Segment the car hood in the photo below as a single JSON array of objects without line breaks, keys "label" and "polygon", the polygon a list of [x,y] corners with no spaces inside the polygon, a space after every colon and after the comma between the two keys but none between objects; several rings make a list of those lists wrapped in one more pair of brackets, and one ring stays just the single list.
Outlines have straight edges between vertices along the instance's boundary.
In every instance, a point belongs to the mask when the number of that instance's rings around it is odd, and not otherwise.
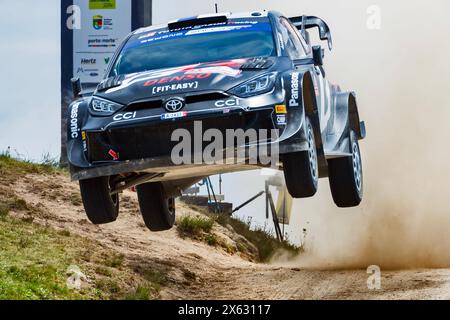
[{"label": "car hood", "polygon": [[265,58],[239,59],[224,61],[205,63],[150,71],[132,74],[105,79],[97,88],[95,95],[125,105],[137,101],[156,99],[160,97],[173,96],[182,96],[193,92],[204,91],[227,91],[240,84],[256,76],[264,74],[276,70],[281,71],[280,65],[288,66],[291,60],[282,58],[270,57]]}]

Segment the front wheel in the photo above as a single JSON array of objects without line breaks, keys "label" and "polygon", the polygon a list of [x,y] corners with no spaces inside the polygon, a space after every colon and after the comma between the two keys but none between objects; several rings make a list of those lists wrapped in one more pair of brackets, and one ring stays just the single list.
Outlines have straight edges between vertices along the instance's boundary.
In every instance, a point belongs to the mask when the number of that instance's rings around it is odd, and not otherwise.
[{"label": "front wheel", "polygon": [[166,196],[162,183],[158,182],[156,183],[148,183],[137,186],[137,193],[141,212],[145,223],[148,229],[152,231],[163,231],[171,229],[173,227],[175,220],[175,199]]},{"label": "front wheel", "polygon": [[350,141],[352,156],[328,160],[329,178],[330,187],[333,199],[336,205],[341,208],[345,208],[358,206],[361,202],[363,197],[363,178],[362,163],[359,145],[355,133],[351,130],[350,137]]},{"label": "front wheel", "polygon": [[88,218],[93,224],[104,224],[113,222],[117,219],[119,210],[119,198],[118,194],[111,195],[112,186],[111,185],[111,177],[101,177],[79,181],[83,204]]},{"label": "front wheel", "polygon": [[283,155],[283,168],[287,189],[293,198],[305,198],[314,196],[316,194],[318,187],[318,159],[313,127],[308,117],[306,117],[304,126],[307,139],[308,147],[306,151],[297,152]]}]

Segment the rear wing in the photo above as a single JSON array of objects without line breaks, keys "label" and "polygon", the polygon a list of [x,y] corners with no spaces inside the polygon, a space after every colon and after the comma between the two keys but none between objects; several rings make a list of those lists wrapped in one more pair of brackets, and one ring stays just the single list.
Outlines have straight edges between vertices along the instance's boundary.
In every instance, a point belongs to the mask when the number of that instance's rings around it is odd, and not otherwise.
[{"label": "rear wing", "polygon": [[328,42],[328,46],[329,50],[332,50],[332,44],[333,46],[331,32],[329,27],[325,21],[315,16],[301,16],[297,17],[293,17],[289,19],[294,25],[297,29],[301,31],[305,37],[305,30],[317,27],[319,30],[319,35],[320,39]]}]

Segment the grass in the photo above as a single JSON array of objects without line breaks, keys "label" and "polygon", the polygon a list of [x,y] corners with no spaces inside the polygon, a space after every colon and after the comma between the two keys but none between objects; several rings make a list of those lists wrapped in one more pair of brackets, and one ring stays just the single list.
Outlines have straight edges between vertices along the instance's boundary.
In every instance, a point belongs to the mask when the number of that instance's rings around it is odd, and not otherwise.
[{"label": "grass", "polygon": [[151,288],[139,285],[134,292],[132,292],[128,293],[125,297],[125,300],[148,300],[151,295],[152,291],[152,289]]},{"label": "grass", "polygon": [[[240,220],[224,214],[211,214],[204,208],[193,205],[188,205],[194,210],[203,214],[205,217],[196,217],[186,216],[180,219],[177,224],[181,231],[198,237],[210,245],[214,246],[219,245],[227,252],[233,254],[238,251],[252,257],[254,256],[258,262],[268,262],[277,252],[284,251],[293,256],[295,256],[301,252],[303,248],[294,246],[287,241],[281,242],[274,238],[273,235],[264,228],[250,229],[250,222],[244,222]],[[231,226],[236,233],[244,237],[249,243],[237,241],[235,247],[228,243],[218,240],[216,234],[210,233],[214,221],[225,228]],[[206,224],[206,230],[201,228]],[[256,253],[253,252],[256,247]]]},{"label": "grass", "polygon": [[[125,258],[122,254],[106,249],[97,242],[72,234],[20,220],[9,216],[5,216],[0,219],[0,300],[55,300],[90,299],[150,299],[157,298],[162,287],[168,283],[165,271],[148,269],[141,273],[126,267]],[[90,281],[84,283],[80,291],[67,288],[66,282],[68,277],[67,270],[72,265],[78,266]]]},{"label": "grass", "polygon": [[21,161],[13,158],[9,155],[4,153],[0,155],[0,172],[5,174],[7,170],[10,173],[18,173],[23,174],[27,173],[44,174],[48,174],[62,171],[62,169],[58,167],[57,161],[45,161],[41,163],[34,163],[30,161]]},{"label": "grass", "polygon": [[77,250],[71,246],[86,246],[85,240],[77,238],[68,240],[54,231],[44,227],[32,224],[8,217],[0,219],[0,299],[81,299],[94,296],[93,292],[80,292],[69,290],[66,284],[67,275],[65,273],[69,265],[78,263],[77,258]]},{"label": "grass", "polygon": [[[267,262],[280,250],[284,250],[294,255],[300,253],[302,249],[291,244],[287,241],[283,241],[281,242],[276,239],[264,228],[257,228],[253,230],[250,228],[250,224],[226,215],[222,214],[216,216],[216,220],[220,225],[225,226],[229,225],[232,226],[235,232],[241,235],[257,248],[258,252],[258,261],[263,262]],[[245,244],[239,243],[237,247],[240,251]]]},{"label": "grass", "polygon": [[[56,175],[62,172],[50,158],[43,164],[15,160],[4,153],[0,158],[0,300],[61,300],[84,299],[153,299],[159,297],[159,292],[167,282],[166,270],[151,271],[153,266],[149,265],[144,273],[138,272],[128,265],[133,258],[128,258],[121,253],[105,247],[96,241],[76,235],[65,229],[59,230],[36,223],[34,217],[42,217],[42,208],[31,204],[15,194],[11,184],[28,174]],[[78,291],[67,286],[70,266],[77,266],[85,276]],[[74,205],[80,204],[79,198],[74,195],[69,195],[68,200]],[[52,190],[56,190],[59,185],[56,183]]]},{"label": "grass", "polygon": [[214,220],[208,217],[188,216],[184,216],[177,220],[177,228],[181,233],[196,236],[200,236],[204,233],[210,233],[214,224]]},{"label": "grass", "polygon": [[124,259],[124,255],[122,254],[112,254],[112,255],[107,257],[104,261],[104,265],[113,268],[119,268],[123,265]]}]

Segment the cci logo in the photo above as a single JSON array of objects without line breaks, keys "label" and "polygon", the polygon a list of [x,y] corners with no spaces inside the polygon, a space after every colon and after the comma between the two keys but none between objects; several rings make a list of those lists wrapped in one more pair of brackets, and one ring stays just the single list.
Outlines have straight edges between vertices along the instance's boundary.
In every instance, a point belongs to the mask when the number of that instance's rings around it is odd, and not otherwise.
[{"label": "cci logo", "polygon": [[184,99],[180,98],[172,98],[166,101],[164,106],[167,111],[170,112],[177,112],[181,110],[185,105],[185,103]]},{"label": "cci logo", "polygon": [[218,107],[230,107],[239,106],[240,104],[240,100],[238,99],[231,99],[227,100],[222,100],[216,101],[215,106]]}]

